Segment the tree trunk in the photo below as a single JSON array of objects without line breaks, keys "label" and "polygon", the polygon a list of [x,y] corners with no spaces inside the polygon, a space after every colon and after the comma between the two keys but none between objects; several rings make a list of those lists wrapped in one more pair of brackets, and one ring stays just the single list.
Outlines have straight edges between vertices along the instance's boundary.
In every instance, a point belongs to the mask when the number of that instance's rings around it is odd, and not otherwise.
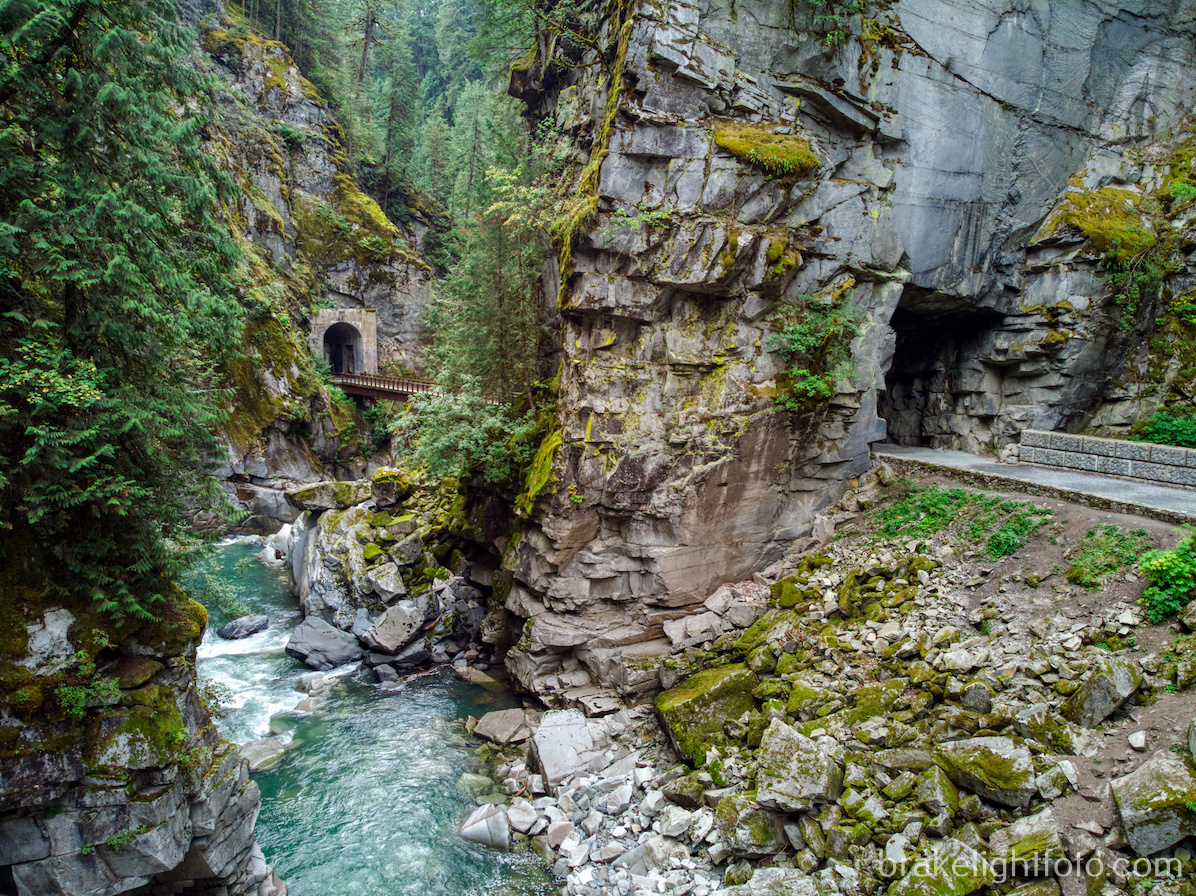
[{"label": "tree trunk", "polygon": [[366,73],[368,56],[369,51],[373,38],[375,26],[375,16],[372,9],[367,9],[366,13],[365,28],[361,60],[358,79],[358,85],[362,84]]},{"label": "tree trunk", "polygon": [[281,41],[282,13],[282,0],[276,0],[275,15],[275,19],[273,39],[276,41]]}]

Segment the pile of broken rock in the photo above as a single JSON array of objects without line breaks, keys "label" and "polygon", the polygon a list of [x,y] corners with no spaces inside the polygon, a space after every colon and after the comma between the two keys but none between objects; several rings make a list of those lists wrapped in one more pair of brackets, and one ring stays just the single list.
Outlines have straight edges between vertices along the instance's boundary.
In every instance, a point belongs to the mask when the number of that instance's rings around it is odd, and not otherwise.
[{"label": "pile of broken rock", "polygon": [[1011,610],[1016,600],[1001,590],[982,600],[969,591],[974,575],[950,551],[839,543],[804,562],[771,588],[770,608],[745,629],[714,631],[707,642],[686,643],[691,627],[673,626],[683,649],[660,669],[676,685],[646,705],[588,719],[577,709],[486,716],[473,728],[494,768],[493,776],[467,776],[480,804],[462,828],[462,837],[505,849],[524,841],[543,854],[573,896],[658,893],[737,896],[760,893],[926,896],[1016,892],[1028,896],[1114,896],[1140,890],[1141,858],[1166,859],[1149,867],[1151,893],[1193,893],[1191,838],[1196,836],[1196,718],[1169,741],[1157,730],[1134,730],[1142,696],[1175,680],[1158,658],[1108,650],[1109,638],[1138,623],[1136,609],[1124,601],[1081,619],[1062,610],[1031,619]]}]

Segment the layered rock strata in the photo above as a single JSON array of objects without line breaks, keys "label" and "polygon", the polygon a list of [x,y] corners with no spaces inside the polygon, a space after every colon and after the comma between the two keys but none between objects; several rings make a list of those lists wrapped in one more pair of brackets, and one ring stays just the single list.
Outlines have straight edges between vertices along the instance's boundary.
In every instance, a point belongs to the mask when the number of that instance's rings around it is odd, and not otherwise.
[{"label": "layered rock strata", "polygon": [[[512,71],[512,90],[567,140],[576,160],[575,192],[561,224],[566,243],[552,278],[563,319],[558,431],[545,443],[529,492],[530,519],[506,559],[516,579],[507,607],[531,625],[511,664],[521,683],[542,694],[592,684],[630,688],[631,667],[660,653],[664,621],[724,583],[763,568],[809,531],[815,513],[869,466],[869,444],[885,438],[976,451],[1015,441],[1019,429],[1079,427],[1098,409],[1110,375],[1140,340],[1156,307],[1117,308],[1102,273],[1122,245],[1148,246],[1186,228],[1186,211],[1171,219],[1146,210],[1161,194],[1194,88],[1193,21],[1176,1],[1142,0],[1130,10],[1078,0],[1025,8],[1008,4],[918,0],[869,7],[828,34],[813,4],[634,1],[596,4],[574,23],[594,45],[552,39]],[[848,361],[809,391],[769,339],[818,308],[843,310]],[[1118,223],[1111,234],[1088,215],[1107,206]],[[1190,284],[1181,238],[1176,290]],[[1119,420],[1143,410],[1140,402],[1105,415]]]}]

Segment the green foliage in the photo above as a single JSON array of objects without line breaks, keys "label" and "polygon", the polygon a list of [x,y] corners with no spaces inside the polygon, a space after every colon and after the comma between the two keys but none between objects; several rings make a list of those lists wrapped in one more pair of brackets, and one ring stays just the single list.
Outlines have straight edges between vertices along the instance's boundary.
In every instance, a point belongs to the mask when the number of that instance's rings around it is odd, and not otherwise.
[{"label": "green foliage", "polygon": [[478,472],[487,482],[499,485],[512,485],[519,470],[531,460],[534,452],[534,437],[538,429],[530,412],[519,418],[508,407],[488,400],[483,396],[480,382],[474,377],[463,375],[458,378],[456,389],[422,396],[415,401],[417,412],[414,425],[415,457],[426,465],[428,475],[433,478],[455,477],[462,480]]},{"label": "green foliage", "polygon": [[55,695],[62,710],[69,716],[80,720],[85,716],[87,707],[90,702],[105,704],[113,703],[121,696],[117,682],[111,678],[93,675],[89,683],[82,685],[62,685],[56,688]]},{"label": "green foliage", "polygon": [[1030,507],[1019,507],[1010,514],[1000,527],[986,537],[984,554],[994,559],[1010,556],[1023,547],[1028,539],[1037,533],[1047,521],[1049,512]]},{"label": "green foliage", "polygon": [[1141,602],[1149,619],[1153,622],[1159,622],[1183,610],[1191,600],[1196,589],[1196,533],[1191,533],[1188,537],[1178,543],[1174,549],[1149,551],[1140,559],[1138,568],[1147,578],[1150,583],[1143,595]]},{"label": "green foliage", "polygon": [[845,299],[822,300],[808,294],[790,302],[782,313],[786,319],[781,331],[768,337],[765,347],[781,356],[786,366],[779,378],[786,388],[777,398],[778,405],[792,411],[801,411],[834,395],[834,377],[849,374],[849,343],[860,331],[860,313]]},{"label": "green foliage", "polygon": [[196,690],[198,695],[211,716],[219,718],[225,716],[233,704],[233,695],[231,690],[223,683],[204,677],[198,677],[196,683]]},{"label": "green foliage", "polygon": [[790,0],[791,13],[803,9],[813,12],[812,20],[815,31],[821,35],[822,42],[829,48],[834,48],[845,42],[851,35],[851,17],[861,13],[865,10],[865,4],[849,0]]},{"label": "green foliage", "polygon": [[[182,575],[182,586],[187,593],[217,615],[216,622],[226,622],[250,614],[251,610],[237,590],[232,580],[220,569],[218,555],[206,550],[194,557],[193,565]],[[237,563],[237,569],[242,569],[255,561],[251,558],[244,558]]]},{"label": "green foliage", "polygon": [[55,694],[60,706],[68,715],[78,719],[83,718],[86,713],[88,694],[84,687],[72,685],[63,685],[56,689]]},{"label": "green foliage", "polygon": [[535,181],[531,172],[521,166],[514,168],[491,168],[479,183],[475,203],[486,210],[471,216],[460,229],[461,261],[437,289],[425,314],[425,322],[434,339],[430,354],[438,381],[453,391],[467,387],[467,380],[484,395],[510,405],[518,396],[525,406],[535,404],[535,384],[542,376],[542,359],[548,343],[547,318],[539,275],[550,250],[542,234],[553,204],[548,190]]},{"label": "green foliage", "polygon": [[1169,269],[1157,247],[1153,244],[1141,253],[1127,257],[1122,250],[1120,241],[1115,241],[1105,258],[1102,274],[1111,291],[1120,313],[1120,324],[1123,329],[1131,329],[1144,302],[1151,302],[1158,296],[1163,280]]},{"label": "green foliage", "polygon": [[144,827],[136,829],[124,831],[110,836],[105,842],[107,846],[117,851],[129,844],[132,840],[148,831],[149,827]]},{"label": "green foliage", "polygon": [[1050,519],[1051,511],[1024,502],[1006,501],[998,497],[957,488],[945,488],[938,486],[919,486],[906,484],[903,488],[904,493],[880,508],[878,534],[887,538],[912,535],[932,535],[955,529],[968,541],[983,544],[981,554],[996,559],[1009,556],[1022,548]]},{"label": "green foliage", "polygon": [[1196,448],[1196,412],[1179,412],[1159,411],[1150,417],[1137,432],[1131,434],[1130,438],[1151,443],[1191,448]]},{"label": "green foliage", "polygon": [[1150,544],[1150,537],[1144,530],[1138,529],[1127,534],[1114,525],[1106,525],[1089,530],[1074,551],[1067,572],[1067,578],[1070,583],[1092,589],[1100,587],[1109,577],[1130,566],[1140,557]]},{"label": "green foliage", "polygon": [[0,526],[46,550],[61,571],[49,585],[54,592],[90,598],[106,612],[149,618],[186,560],[191,515],[220,500],[216,481],[202,473],[206,457],[218,455],[214,432],[224,400],[213,371],[239,336],[239,310],[232,278],[238,260],[236,245],[214,216],[215,205],[232,192],[202,148],[206,80],[185,63],[193,44],[169,0],[130,0],[122,3],[11,0],[0,7],[0,87],[4,112],[0,122],[0,331]]}]

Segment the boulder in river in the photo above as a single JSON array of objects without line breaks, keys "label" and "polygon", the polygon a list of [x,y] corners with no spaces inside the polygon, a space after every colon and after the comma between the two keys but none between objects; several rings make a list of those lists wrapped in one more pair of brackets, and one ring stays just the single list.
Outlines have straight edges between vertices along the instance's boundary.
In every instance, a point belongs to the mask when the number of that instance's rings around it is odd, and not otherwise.
[{"label": "boulder in river", "polygon": [[273,768],[286,751],[283,745],[277,738],[267,737],[249,742],[240,747],[241,756],[245,759],[251,772]]},{"label": "boulder in river", "polygon": [[365,651],[352,634],[341,631],[319,617],[307,617],[293,632],[286,646],[287,653],[298,658],[311,668],[326,671],[361,658]]},{"label": "boulder in river", "polygon": [[424,610],[411,601],[400,601],[375,620],[371,628],[363,635],[362,640],[369,648],[392,655],[398,652],[415,638],[424,623]]},{"label": "boulder in river", "polygon": [[484,805],[475,810],[466,820],[459,832],[462,839],[505,851],[510,850],[510,827],[505,810],[499,805]]},{"label": "boulder in river", "polygon": [[252,614],[239,617],[220,627],[217,631],[218,636],[224,639],[231,640],[241,639],[260,632],[268,628],[270,621],[268,615],[258,614]]},{"label": "boulder in river", "polygon": [[513,708],[487,713],[480,718],[474,730],[474,735],[500,745],[522,742],[531,736],[525,712],[521,709]]}]

